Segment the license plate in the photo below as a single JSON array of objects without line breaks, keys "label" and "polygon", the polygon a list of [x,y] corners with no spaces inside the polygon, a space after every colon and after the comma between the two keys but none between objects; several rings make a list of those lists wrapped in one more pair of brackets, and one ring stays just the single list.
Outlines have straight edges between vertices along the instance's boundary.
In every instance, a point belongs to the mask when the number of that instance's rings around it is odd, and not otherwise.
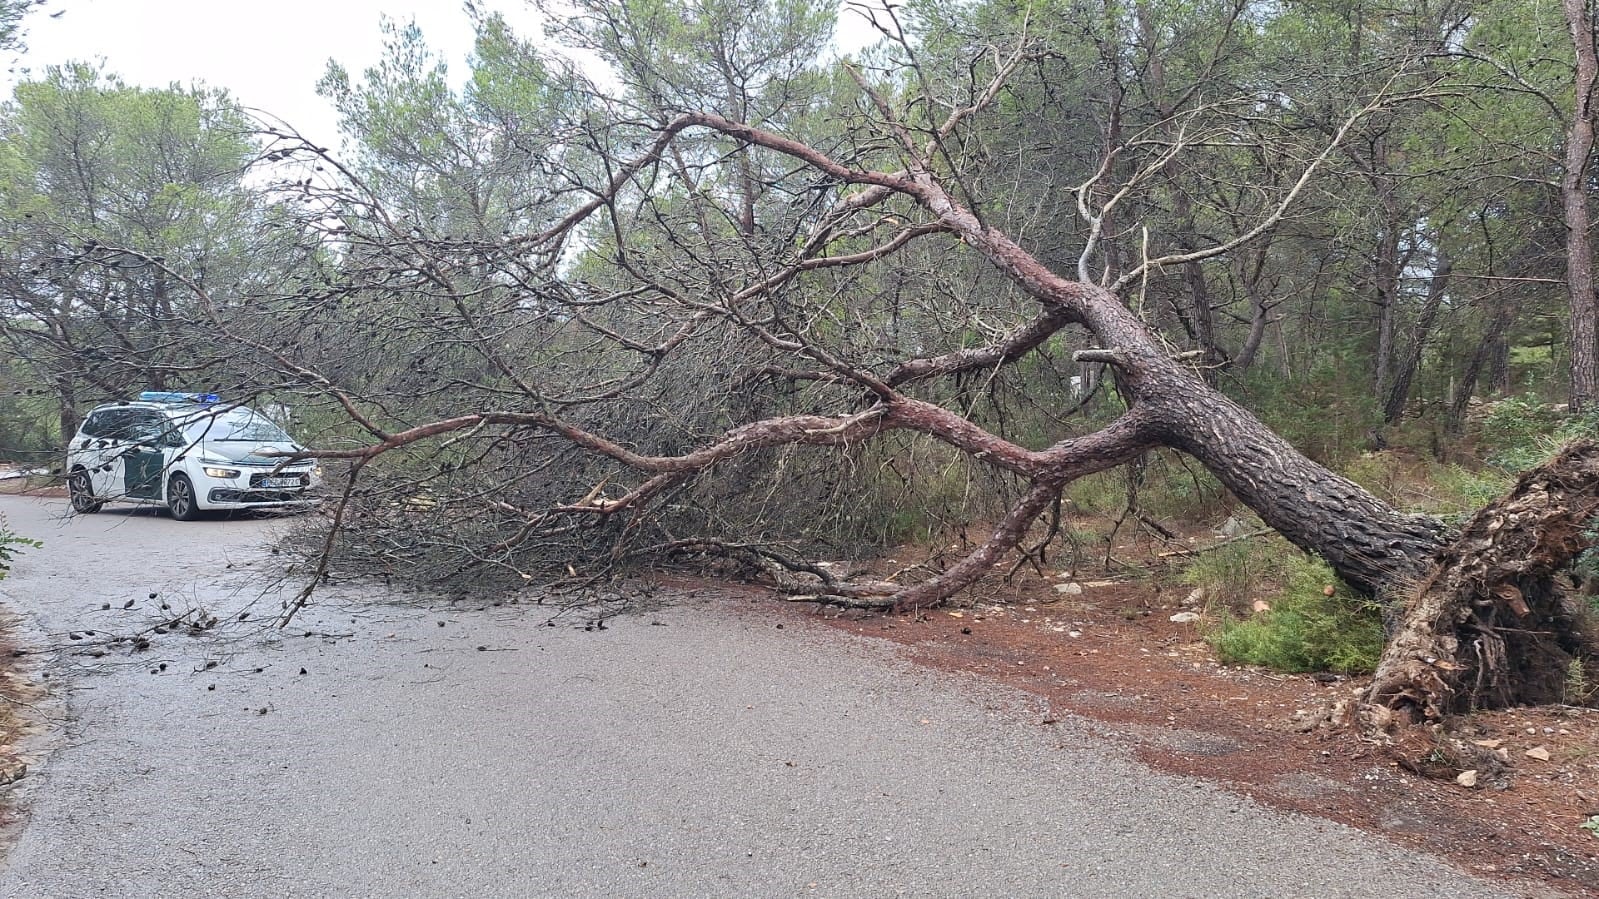
[{"label": "license plate", "polygon": [[261,487],[270,488],[279,488],[296,487],[300,486],[300,478],[297,476],[293,477],[271,477],[263,478],[260,484]]}]

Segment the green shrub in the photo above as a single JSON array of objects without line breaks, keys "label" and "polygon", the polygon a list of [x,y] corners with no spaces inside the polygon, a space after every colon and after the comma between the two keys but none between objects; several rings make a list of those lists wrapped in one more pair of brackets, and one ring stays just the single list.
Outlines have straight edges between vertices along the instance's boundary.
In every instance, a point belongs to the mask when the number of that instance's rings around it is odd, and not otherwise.
[{"label": "green shrub", "polygon": [[1231,495],[1211,473],[1202,467],[1174,453],[1159,452],[1150,454],[1139,491],[1140,507],[1155,518],[1186,523],[1194,523],[1222,517],[1236,505]]},{"label": "green shrub", "polygon": [[1592,412],[1572,417],[1556,411],[1534,393],[1506,398],[1492,405],[1480,424],[1480,453],[1485,461],[1512,474],[1518,473],[1541,463],[1562,444],[1581,436],[1593,437],[1599,429],[1599,415]]},{"label": "green shrub", "polygon": [[1236,501],[1213,475],[1195,462],[1173,452],[1152,452],[1145,457],[1141,468],[1122,467],[1080,478],[1067,486],[1065,494],[1076,514],[1117,518],[1127,506],[1130,478],[1136,479],[1136,503],[1141,512],[1156,519],[1176,522],[1187,525],[1220,518],[1236,506]]},{"label": "green shrub", "polygon": [[1065,494],[1075,512],[1083,516],[1115,515],[1125,503],[1126,491],[1124,476],[1120,469],[1089,475],[1074,481],[1067,486]]},{"label": "green shrub", "polygon": [[1500,467],[1479,465],[1469,466],[1439,462],[1421,455],[1402,452],[1367,452],[1351,458],[1340,468],[1340,472],[1388,503],[1404,509],[1448,518],[1468,514],[1501,497],[1513,481],[1512,475]]},{"label": "green shrub", "polygon": [[[49,400],[30,391],[15,390],[0,394],[0,460],[19,461],[32,465],[45,464],[54,459],[59,437],[55,408]],[[4,381],[3,372],[0,372],[0,382]]]},{"label": "green shrub", "polygon": [[1386,502],[1402,505],[1411,498],[1402,496],[1404,479],[1400,461],[1390,454],[1369,452],[1357,455],[1346,461],[1339,469],[1339,473],[1352,480]]},{"label": "green shrub", "polygon": [[[1279,593],[1269,599],[1271,610],[1243,619],[1227,616],[1208,638],[1222,660],[1230,663],[1258,665],[1288,672],[1329,671],[1348,674],[1374,671],[1385,644],[1380,608],[1356,596],[1338,582],[1330,567],[1318,559],[1301,557],[1292,567]],[[1333,596],[1326,596],[1324,589],[1328,584],[1336,587]]]},{"label": "green shrub", "polygon": [[1513,478],[1502,469],[1490,468],[1475,470],[1452,464],[1434,468],[1431,479],[1439,498],[1438,508],[1428,510],[1440,514],[1457,514],[1473,512],[1503,496],[1513,482]]},{"label": "green shrub", "polygon": [[37,548],[42,546],[42,542],[32,539],[19,536],[9,530],[4,521],[0,519],[0,580],[7,575],[16,552],[20,548]]}]

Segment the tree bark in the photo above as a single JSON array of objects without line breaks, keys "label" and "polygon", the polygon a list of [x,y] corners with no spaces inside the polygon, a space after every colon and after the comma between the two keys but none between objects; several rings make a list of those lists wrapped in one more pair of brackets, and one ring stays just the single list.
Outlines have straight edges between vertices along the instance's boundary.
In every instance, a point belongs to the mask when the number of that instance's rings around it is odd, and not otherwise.
[{"label": "tree bark", "polygon": [[1243,285],[1250,304],[1250,314],[1248,334],[1231,366],[1232,371],[1238,374],[1245,373],[1252,367],[1265,337],[1268,325],[1272,322],[1271,313],[1274,304],[1269,302],[1266,289],[1262,282],[1270,239],[1264,237],[1259,245],[1239,254],[1234,264],[1238,281]]},{"label": "tree bark", "polygon": [[1571,123],[1567,131],[1564,163],[1560,185],[1564,221],[1571,350],[1569,406],[1572,414],[1589,410],[1599,395],[1599,308],[1595,304],[1594,268],[1587,191],[1587,172],[1595,144],[1594,93],[1599,76],[1599,59],[1596,55],[1593,25],[1585,0],[1563,0],[1563,9],[1575,49],[1575,96]]},{"label": "tree bark", "polygon": [[1159,423],[1160,442],[1194,456],[1247,506],[1297,547],[1321,554],[1349,585],[1369,595],[1382,596],[1394,587],[1419,578],[1433,554],[1443,545],[1445,529],[1436,519],[1397,512],[1359,486],[1309,459],[1252,415],[1167,354],[1158,339],[1108,290],[1059,276],[995,229],[984,226],[941,191],[924,184],[917,194],[943,221],[1025,290],[1050,306],[1057,306],[1088,329],[1107,347],[1113,347],[1118,383],[1130,404]]},{"label": "tree bark", "polygon": [[1353,589],[1380,598],[1421,575],[1433,554],[1442,544],[1446,530],[1436,519],[1397,512],[1354,483],[1309,459],[1221,393],[1202,394],[1185,385],[1172,383],[1170,399],[1160,404],[1171,425],[1170,445],[1194,456],[1265,523],[1301,549],[1321,555]]}]

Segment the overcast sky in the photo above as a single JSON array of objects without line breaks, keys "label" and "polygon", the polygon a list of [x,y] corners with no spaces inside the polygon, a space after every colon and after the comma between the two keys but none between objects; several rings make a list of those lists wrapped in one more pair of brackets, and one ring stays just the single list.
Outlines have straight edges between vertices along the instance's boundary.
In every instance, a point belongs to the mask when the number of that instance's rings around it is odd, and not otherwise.
[{"label": "overcast sky", "polygon": [[[8,98],[15,83],[52,65],[74,60],[104,62],[108,71],[137,86],[157,87],[201,81],[228,89],[244,105],[279,116],[318,144],[336,145],[336,115],[314,89],[331,57],[356,74],[377,61],[381,50],[380,16],[418,23],[430,47],[444,56],[457,83],[465,76],[464,62],[472,47],[472,29],[458,0],[269,0],[51,0],[25,21],[27,52],[8,61],[3,94]],[[522,0],[480,0],[480,8],[501,11],[519,34],[538,34],[537,14]],[[845,43],[863,44],[866,36],[856,15],[846,14]]]},{"label": "overcast sky", "polygon": [[[7,97],[18,79],[70,60],[99,61],[130,84],[156,88],[202,80],[208,85],[226,87],[244,105],[277,115],[320,144],[334,143],[337,120],[329,104],[314,91],[330,57],[356,73],[377,61],[381,50],[380,16],[419,23],[430,46],[445,55],[454,76],[465,77],[464,62],[473,45],[470,22],[456,0],[287,0],[248,3],[243,0],[52,0],[25,21],[27,50],[11,64],[4,90]],[[538,25],[531,8],[519,0],[491,0],[482,6],[503,11],[518,32],[536,33]]]}]

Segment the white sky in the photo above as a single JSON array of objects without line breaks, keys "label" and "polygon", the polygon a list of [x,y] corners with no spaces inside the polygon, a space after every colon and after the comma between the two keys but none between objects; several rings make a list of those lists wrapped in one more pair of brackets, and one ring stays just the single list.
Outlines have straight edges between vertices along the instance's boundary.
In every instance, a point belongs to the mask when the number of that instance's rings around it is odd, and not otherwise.
[{"label": "white sky", "polygon": [[[400,22],[416,20],[429,46],[447,60],[453,80],[462,81],[473,38],[470,22],[458,0],[170,0],[51,0],[25,20],[27,52],[11,59],[0,86],[8,99],[14,85],[50,65],[71,61],[104,62],[106,70],[130,84],[158,88],[197,81],[228,89],[241,104],[279,117],[318,144],[337,147],[337,119],[329,103],[316,95],[315,87],[331,57],[355,74],[376,63],[381,53],[380,17],[385,15]],[[517,33],[536,37],[540,29],[535,11],[523,0],[480,0],[480,9],[502,12]],[[870,39],[857,14],[840,15],[840,43],[852,50]]]},{"label": "white sky", "polygon": [[[275,0],[266,3],[241,0],[52,0],[25,20],[27,50],[10,67],[3,86],[7,98],[16,82],[51,65],[72,61],[105,62],[105,68],[131,84],[157,88],[200,81],[229,90],[241,104],[279,116],[317,143],[337,146],[336,116],[329,103],[316,95],[315,87],[331,57],[356,73],[377,62],[381,52],[380,16],[418,23],[430,47],[446,56],[453,78],[465,78],[464,63],[473,41],[469,19],[456,0]],[[502,11],[518,33],[536,34],[539,26],[531,8],[518,0],[491,0],[482,6]]]}]

